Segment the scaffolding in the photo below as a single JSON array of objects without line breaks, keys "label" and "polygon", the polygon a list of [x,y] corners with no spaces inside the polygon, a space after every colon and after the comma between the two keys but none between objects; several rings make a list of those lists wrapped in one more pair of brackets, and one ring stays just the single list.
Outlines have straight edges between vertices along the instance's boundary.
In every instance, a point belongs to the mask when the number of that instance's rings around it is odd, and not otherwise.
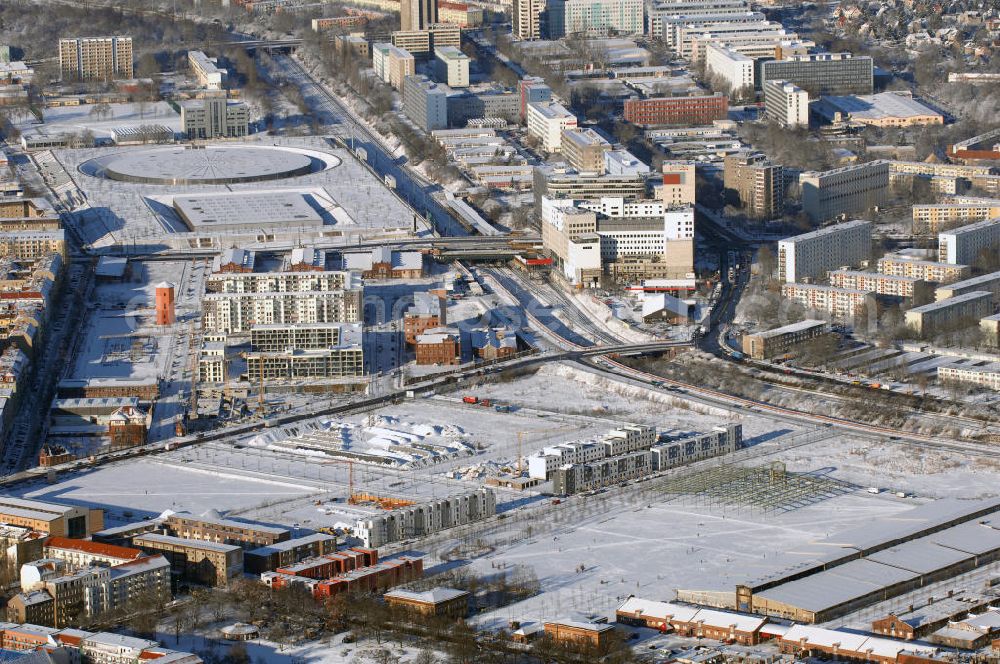
[{"label": "scaffolding", "polygon": [[731,465],[719,466],[670,480],[662,486],[662,491],[677,498],[689,498],[700,504],[724,508],[728,507],[745,508],[771,513],[788,512],[815,504],[842,495],[856,491],[858,486],[829,476],[812,473],[789,473],[784,463],[776,461],[762,466],[743,466]]}]

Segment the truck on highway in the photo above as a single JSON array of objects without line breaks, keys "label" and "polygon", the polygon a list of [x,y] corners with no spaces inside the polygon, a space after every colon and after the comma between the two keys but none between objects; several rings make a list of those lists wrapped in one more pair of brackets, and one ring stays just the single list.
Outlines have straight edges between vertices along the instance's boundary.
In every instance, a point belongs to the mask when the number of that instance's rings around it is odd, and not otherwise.
[{"label": "truck on highway", "polygon": [[462,400],[464,403],[469,404],[475,404],[479,403],[479,401],[478,397],[474,396],[464,396]]}]

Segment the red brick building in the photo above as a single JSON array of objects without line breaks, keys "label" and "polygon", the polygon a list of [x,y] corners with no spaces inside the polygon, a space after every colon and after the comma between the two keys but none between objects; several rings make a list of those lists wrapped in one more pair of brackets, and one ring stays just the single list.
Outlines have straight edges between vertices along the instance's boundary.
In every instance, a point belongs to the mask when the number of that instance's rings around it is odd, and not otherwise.
[{"label": "red brick building", "polygon": [[48,467],[71,461],[77,458],[64,447],[57,445],[47,445],[43,446],[39,454],[39,466]]},{"label": "red brick building", "polygon": [[691,125],[710,124],[716,120],[726,119],[728,113],[729,99],[724,95],[712,95],[710,96],[649,98],[643,99],[629,99],[624,102],[624,119],[638,125]]},{"label": "red brick building", "polygon": [[108,433],[110,440],[110,446],[112,450],[123,449],[145,444],[147,432],[147,418],[144,412],[132,406],[124,406],[116,410],[108,419]]},{"label": "red brick building", "polygon": [[437,365],[448,366],[461,364],[461,343],[460,334],[456,328],[434,328],[426,331],[416,338],[416,364],[421,365]]}]

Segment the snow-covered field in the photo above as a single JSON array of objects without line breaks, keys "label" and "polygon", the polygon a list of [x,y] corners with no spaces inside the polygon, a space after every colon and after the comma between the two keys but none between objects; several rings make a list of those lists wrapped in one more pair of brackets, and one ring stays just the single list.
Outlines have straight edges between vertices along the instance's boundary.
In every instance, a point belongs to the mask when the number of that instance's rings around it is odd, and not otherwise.
[{"label": "snow-covered field", "polygon": [[91,131],[98,139],[111,139],[112,130],[121,127],[136,127],[144,125],[163,125],[178,133],[183,130],[179,114],[166,102],[108,104],[108,115],[98,115],[97,105],[87,105],[46,108],[43,114],[44,124],[36,124],[32,115],[20,123],[18,127],[23,133],[31,134],[53,135]]}]

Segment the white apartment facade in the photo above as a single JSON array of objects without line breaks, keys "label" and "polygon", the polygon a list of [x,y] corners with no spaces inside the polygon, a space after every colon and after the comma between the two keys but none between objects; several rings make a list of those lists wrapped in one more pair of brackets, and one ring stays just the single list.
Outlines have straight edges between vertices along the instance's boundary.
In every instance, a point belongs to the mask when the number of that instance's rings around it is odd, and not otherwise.
[{"label": "white apartment facade", "polygon": [[827,313],[835,318],[847,320],[860,315],[869,301],[870,292],[822,285],[790,283],[782,284],[781,290],[782,296],[787,299],[798,303],[810,310]]},{"label": "white apartment facade", "polygon": [[1000,244],[1000,218],[985,220],[948,231],[943,232],[938,234],[938,260],[943,263],[972,265],[984,252],[995,252]]},{"label": "white apartment facade", "polygon": [[706,47],[706,56],[705,61],[708,72],[721,78],[726,84],[730,93],[738,91],[749,91],[751,95],[754,87],[754,60],[740,53],[731,50],[721,44],[711,44]]},{"label": "white apartment facade", "polygon": [[853,220],[847,222],[826,227],[813,232],[779,241],[778,246],[778,267],[781,278],[788,282],[797,282],[807,279],[819,279],[825,277],[827,273],[843,266],[857,265],[871,256],[872,223],[864,220]]}]

